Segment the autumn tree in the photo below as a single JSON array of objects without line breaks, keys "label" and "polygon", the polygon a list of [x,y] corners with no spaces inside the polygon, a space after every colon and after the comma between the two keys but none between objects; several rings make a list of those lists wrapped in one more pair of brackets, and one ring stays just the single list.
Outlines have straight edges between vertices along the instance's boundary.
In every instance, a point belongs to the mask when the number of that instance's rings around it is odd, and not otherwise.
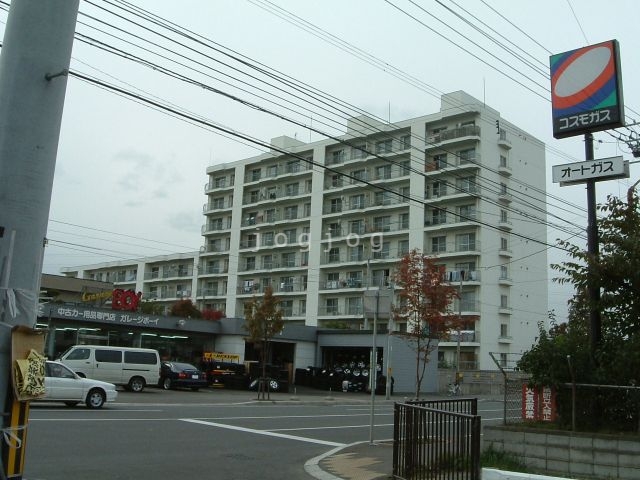
[{"label": "autumn tree", "polygon": [[202,314],[193,303],[190,299],[184,299],[180,300],[173,304],[170,310],[170,316],[176,316],[186,318],[201,318]]},{"label": "autumn tree", "polygon": [[245,314],[245,328],[248,332],[250,341],[260,346],[260,352],[262,367],[262,379],[258,383],[258,399],[265,399],[265,390],[268,399],[268,382],[265,381],[266,377],[266,366],[269,355],[270,340],[284,328],[283,312],[279,306],[280,302],[279,298],[274,296],[271,286],[267,286],[265,290],[262,298],[255,297],[250,301],[245,304],[244,312]]},{"label": "autumn tree", "polygon": [[402,334],[410,347],[416,354],[416,371],[415,376],[416,398],[419,398],[422,383],[430,355],[437,346],[439,340],[448,338],[451,331],[459,326],[459,317],[450,312],[450,306],[454,298],[458,297],[457,289],[445,280],[445,268],[436,264],[434,259],[414,249],[403,256],[397,265],[394,279],[397,287],[401,289],[399,293],[399,304],[393,308],[393,317],[395,322],[407,322],[407,332]]}]

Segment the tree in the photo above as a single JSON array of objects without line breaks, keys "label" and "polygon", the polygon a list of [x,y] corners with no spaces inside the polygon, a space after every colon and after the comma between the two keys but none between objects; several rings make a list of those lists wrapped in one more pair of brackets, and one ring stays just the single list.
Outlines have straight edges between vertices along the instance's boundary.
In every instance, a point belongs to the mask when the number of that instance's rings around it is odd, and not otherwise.
[{"label": "tree", "polygon": [[171,316],[177,316],[185,318],[201,318],[202,314],[193,303],[190,299],[184,299],[178,301],[171,306],[170,313]]},{"label": "tree", "polygon": [[[602,385],[637,385],[639,380],[640,360],[640,215],[635,186],[628,190],[626,202],[614,196],[609,196],[606,203],[597,207],[602,216],[598,220],[600,251],[598,256],[594,256],[582,248],[565,241],[558,242],[570,253],[571,260],[551,266],[563,276],[553,280],[559,283],[572,283],[577,291],[570,301],[568,322],[560,325],[553,323],[548,331],[541,327],[537,343],[524,354],[517,367],[531,375],[531,382],[540,385],[560,385],[574,380],[578,383]],[[602,428],[637,429],[640,398],[624,390],[606,389],[594,394],[578,395],[576,408],[579,428],[597,429]],[[590,347],[590,312],[594,308],[601,313],[602,323],[601,340],[593,356]],[[571,415],[571,397],[560,388],[556,398],[561,418],[568,419]],[[596,275],[600,289],[600,300],[596,301],[587,295],[590,275]]]},{"label": "tree", "polygon": [[267,286],[264,292],[264,296],[261,298],[254,297],[251,301],[246,303],[244,308],[245,318],[245,328],[248,332],[250,340],[260,346],[262,370],[262,377],[258,384],[258,399],[265,399],[265,390],[268,399],[268,382],[266,382],[266,365],[269,357],[268,352],[270,340],[284,328],[283,311],[279,308],[280,300],[274,296],[271,286]]},{"label": "tree", "polygon": [[416,354],[416,398],[419,398],[422,383],[430,355],[436,347],[439,340],[448,338],[451,330],[460,325],[460,318],[450,312],[450,306],[454,298],[458,297],[457,289],[445,280],[445,268],[436,264],[434,259],[414,249],[405,255],[398,263],[394,277],[397,286],[401,288],[399,295],[399,305],[393,307],[393,317],[396,322],[407,322],[407,332],[402,334],[409,345]]},{"label": "tree", "polygon": [[[553,265],[552,268],[561,273],[563,277],[553,280],[562,283],[573,283],[578,293],[569,303],[577,308],[594,308],[601,312],[602,320],[602,342],[599,354],[610,354],[602,348],[607,345],[613,346],[622,341],[628,342],[639,336],[640,332],[640,212],[637,194],[633,187],[628,190],[626,202],[614,196],[608,196],[605,204],[599,205],[598,209],[604,216],[598,220],[600,251],[596,259],[586,251],[564,240],[558,243],[566,249],[574,260]],[[586,291],[591,273],[597,277],[601,292],[600,300],[597,302],[580,293]]]}]

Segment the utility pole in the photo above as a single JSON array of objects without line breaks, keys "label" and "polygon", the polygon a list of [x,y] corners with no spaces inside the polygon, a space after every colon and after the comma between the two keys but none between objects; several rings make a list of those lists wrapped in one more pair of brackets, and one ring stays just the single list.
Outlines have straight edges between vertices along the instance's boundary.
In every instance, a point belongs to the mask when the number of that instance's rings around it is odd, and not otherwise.
[{"label": "utility pole", "polygon": [[[28,418],[28,402],[18,402],[14,399],[11,378],[11,331],[14,326],[35,327],[44,249],[62,113],[79,0],[20,0],[11,2],[0,57],[0,320],[0,412],[15,412],[17,407],[23,417],[22,423],[26,425]],[[16,455],[19,459],[7,458],[7,453],[12,447],[4,441],[0,442],[3,459],[2,469],[7,478],[22,479],[26,435]],[[4,413],[3,427],[10,425],[11,414]]]},{"label": "utility pole", "polygon": [[464,269],[459,272],[460,277],[459,286],[459,310],[458,329],[457,334],[456,357],[456,363],[455,384],[459,386],[460,380],[460,364],[461,342],[461,332],[462,310],[462,286],[465,274]]}]

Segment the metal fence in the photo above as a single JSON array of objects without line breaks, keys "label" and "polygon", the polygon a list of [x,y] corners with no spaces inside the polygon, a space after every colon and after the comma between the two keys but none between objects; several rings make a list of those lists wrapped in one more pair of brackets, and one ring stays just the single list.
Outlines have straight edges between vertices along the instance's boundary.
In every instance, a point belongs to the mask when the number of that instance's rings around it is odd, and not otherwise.
[{"label": "metal fence", "polygon": [[477,414],[477,399],[466,399],[423,401],[396,403],[394,409],[393,478],[407,480],[439,479],[479,480],[481,475],[480,458],[480,418]]}]

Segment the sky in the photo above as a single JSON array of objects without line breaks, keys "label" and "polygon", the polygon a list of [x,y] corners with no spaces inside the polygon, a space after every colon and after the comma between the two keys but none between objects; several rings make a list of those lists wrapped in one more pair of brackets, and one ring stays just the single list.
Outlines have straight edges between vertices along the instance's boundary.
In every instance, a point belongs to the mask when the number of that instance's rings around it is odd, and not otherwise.
[{"label": "sky", "polygon": [[[521,1],[483,0],[325,0],[321,1],[213,0],[187,0],[180,2],[161,0],[81,0],[70,71],[94,79],[89,82],[71,74],[68,83],[51,203],[43,272],[57,274],[65,267],[199,250],[203,240],[206,167],[261,154],[265,148],[181,117],[96,84],[102,82],[136,94],[232,132],[236,132],[266,144],[274,137],[286,135],[308,142],[322,139],[320,132],[335,135],[345,132],[346,116],[363,112],[393,122],[439,111],[441,93],[463,90],[500,112],[501,116],[545,143],[549,219],[554,225],[541,226],[539,239],[554,245],[557,238],[573,238],[579,245],[586,225],[586,193],[583,186],[560,187],[551,180],[551,167],[584,160],[583,136],[554,140],[552,133],[548,67],[550,55],[613,39],[619,40],[627,124],[640,120],[640,64],[636,1],[552,0]],[[634,161],[624,137],[640,131],[640,125],[595,134],[595,158],[618,156]],[[231,55],[276,71],[332,97],[309,103],[309,95],[289,88],[275,89],[278,83],[264,75],[237,62]],[[631,178],[597,183],[597,201],[604,202],[608,194],[622,196],[640,176],[639,166],[631,164]],[[549,308],[563,315],[571,290],[549,282]],[[239,102],[237,98],[264,106],[294,121],[287,121]],[[186,29],[190,38],[172,33],[157,24],[168,22],[176,29]],[[566,260],[561,250],[548,248],[549,262]],[[7,2],[0,2],[0,34],[4,35]],[[320,109],[328,103],[335,104],[342,102],[344,115]],[[172,71],[173,77],[142,64],[141,59]],[[153,25],[139,15],[157,20]]]}]

